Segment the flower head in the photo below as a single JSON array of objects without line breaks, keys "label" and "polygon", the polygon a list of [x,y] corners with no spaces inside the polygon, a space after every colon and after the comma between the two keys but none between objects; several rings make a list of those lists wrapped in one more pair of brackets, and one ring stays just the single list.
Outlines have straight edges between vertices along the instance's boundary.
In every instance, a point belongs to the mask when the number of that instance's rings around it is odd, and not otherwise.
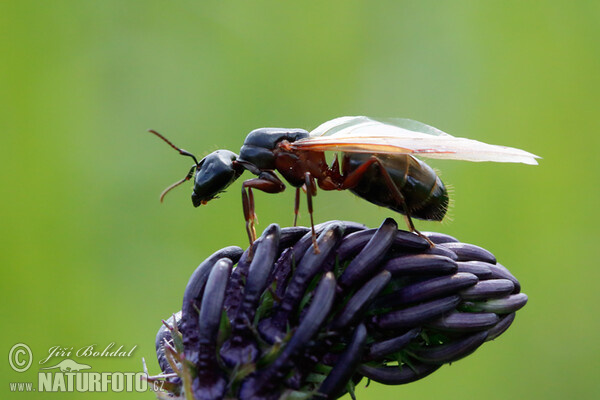
[{"label": "flower head", "polygon": [[348,392],[353,395],[354,387],[363,377],[389,385],[409,383],[427,376],[443,365],[467,356],[484,343],[501,335],[513,323],[515,312],[528,302],[516,278],[486,250],[440,233],[425,233],[434,246],[420,236],[398,229],[395,220],[386,219],[378,229],[370,229],[353,222],[332,221],[317,226],[319,253],[313,251],[310,229],[298,227],[281,229],[271,224],[249,250],[228,246],[209,257],[194,271],[184,292],[182,310],[163,325],[156,336],[157,355],[163,374],[150,378],[165,380],[165,390],[159,397],[214,400],[223,398],[256,399],[316,398],[335,399]]}]

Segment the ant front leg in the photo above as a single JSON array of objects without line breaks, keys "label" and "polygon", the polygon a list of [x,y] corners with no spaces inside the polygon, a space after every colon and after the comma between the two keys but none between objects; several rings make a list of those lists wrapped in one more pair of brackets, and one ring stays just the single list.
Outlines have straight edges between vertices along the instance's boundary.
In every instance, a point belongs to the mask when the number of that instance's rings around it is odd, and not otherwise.
[{"label": "ant front leg", "polygon": [[300,201],[300,192],[301,188],[299,187],[297,188],[296,189],[295,196],[294,215],[294,222],[293,226],[296,227],[297,225],[297,220],[299,211]]},{"label": "ant front leg", "polygon": [[257,178],[250,179],[243,182],[242,187],[242,196],[244,217],[246,222],[246,228],[249,240],[251,246],[256,239],[255,221],[257,220],[255,212],[254,196],[252,189],[257,189],[267,193],[279,193],[285,191],[285,184],[271,171],[261,171]]},{"label": "ant front leg", "polygon": [[312,197],[317,195],[317,186],[314,178],[309,171],[304,174],[305,178],[305,182],[307,198],[307,202],[311,225],[312,239],[314,250],[317,255],[320,251],[317,244],[316,237],[316,233],[314,228],[313,211]]},{"label": "ant front leg", "polygon": [[345,177],[340,189],[350,189],[358,184],[359,181],[371,165],[376,164],[378,165],[382,176],[383,176],[387,186],[395,200],[403,209],[405,219],[410,231],[415,233],[419,236],[423,238],[429,243],[432,248],[436,245],[428,238],[416,229],[413,222],[405,200],[400,190],[396,185],[381,161],[376,156],[372,156],[369,160],[365,162]]}]

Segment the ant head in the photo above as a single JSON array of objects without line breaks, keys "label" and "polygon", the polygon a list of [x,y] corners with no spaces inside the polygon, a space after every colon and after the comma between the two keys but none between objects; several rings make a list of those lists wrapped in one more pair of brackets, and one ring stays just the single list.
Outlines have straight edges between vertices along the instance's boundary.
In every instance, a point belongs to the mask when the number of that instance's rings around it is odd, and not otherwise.
[{"label": "ant head", "polygon": [[160,196],[161,203],[165,196],[169,191],[194,177],[195,182],[192,197],[193,206],[197,207],[216,197],[218,193],[223,191],[240,176],[244,169],[243,165],[236,161],[238,155],[227,150],[218,150],[205,157],[199,162],[195,156],[187,151],[176,146],[162,135],[154,130],[148,131],[157,136],[182,155],[192,158],[195,164],[189,171],[185,178],[172,184],[163,191]]},{"label": "ant head", "polygon": [[192,202],[195,207],[205,204],[214,198],[223,191],[241,175],[243,168],[240,164],[236,162],[237,154],[227,150],[218,150],[203,158],[196,166],[195,180],[192,197]]}]

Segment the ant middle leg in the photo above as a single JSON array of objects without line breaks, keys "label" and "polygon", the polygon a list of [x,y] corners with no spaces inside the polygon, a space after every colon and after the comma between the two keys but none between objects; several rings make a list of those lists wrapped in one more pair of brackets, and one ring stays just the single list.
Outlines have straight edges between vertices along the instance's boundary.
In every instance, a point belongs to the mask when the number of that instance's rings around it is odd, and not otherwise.
[{"label": "ant middle leg", "polygon": [[307,198],[308,211],[310,216],[312,239],[314,250],[316,254],[320,253],[316,238],[316,234],[314,226],[312,197],[317,195],[317,186],[314,177],[308,171],[304,174],[305,178],[305,182]]}]

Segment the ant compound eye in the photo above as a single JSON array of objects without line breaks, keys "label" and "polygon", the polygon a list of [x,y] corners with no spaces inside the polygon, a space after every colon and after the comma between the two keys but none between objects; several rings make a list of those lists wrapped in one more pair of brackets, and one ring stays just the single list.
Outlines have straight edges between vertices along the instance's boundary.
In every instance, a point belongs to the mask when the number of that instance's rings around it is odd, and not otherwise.
[{"label": "ant compound eye", "polygon": [[223,191],[241,175],[243,168],[239,167],[235,162],[237,158],[236,154],[227,150],[218,150],[203,158],[198,165],[199,167],[195,175],[195,183],[192,196],[193,205],[197,207],[211,200],[219,193]]}]

